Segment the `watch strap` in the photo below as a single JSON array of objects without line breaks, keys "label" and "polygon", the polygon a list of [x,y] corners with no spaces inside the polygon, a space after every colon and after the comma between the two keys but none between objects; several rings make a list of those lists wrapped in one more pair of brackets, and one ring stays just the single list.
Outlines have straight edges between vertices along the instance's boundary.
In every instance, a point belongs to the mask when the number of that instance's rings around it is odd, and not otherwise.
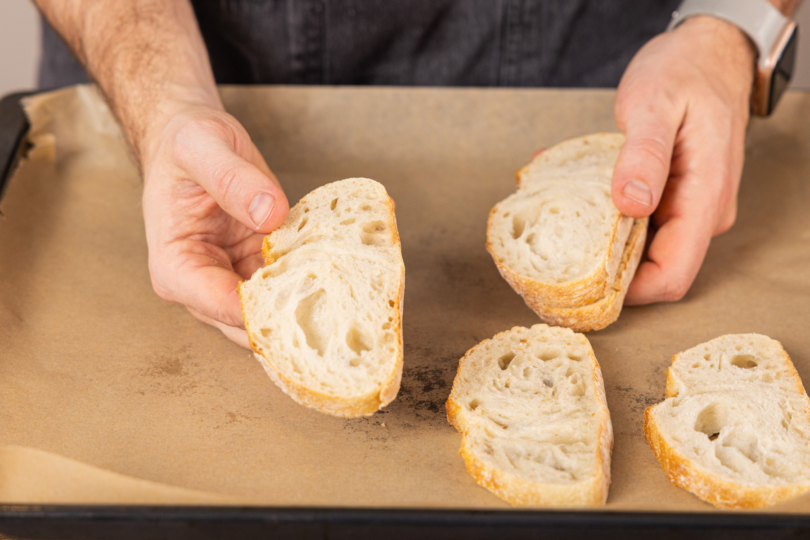
[{"label": "watch strap", "polygon": [[736,26],[750,38],[758,49],[760,62],[764,61],[771,53],[789,19],[766,0],[684,0],[679,7],[673,14],[667,30],[672,30],[691,16],[707,15],[726,20]]}]

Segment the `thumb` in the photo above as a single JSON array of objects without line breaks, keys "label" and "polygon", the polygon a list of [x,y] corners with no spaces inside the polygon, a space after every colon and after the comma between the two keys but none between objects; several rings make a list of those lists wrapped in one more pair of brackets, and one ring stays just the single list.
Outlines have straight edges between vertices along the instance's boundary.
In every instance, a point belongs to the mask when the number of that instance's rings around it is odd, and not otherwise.
[{"label": "thumb", "polygon": [[680,117],[662,103],[637,101],[628,107],[617,107],[617,123],[626,134],[626,141],[620,151],[612,178],[612,198],[615,205],[622,214],[635,218],[641,218],[651,215],[658,206],[669,175],[674,143],[680,124]]},{"label": "thumb", "polygon": [[231,141],[224,140],[216,135],[200,131],[193,134],[175,148],[175,158],[179,165],[230,215],[252,230],[262,233],[269,233],[283,223],[289,210],[288,202],[280,185],[249,138],[240,144],[249,160],[239,155],[234,149]]}]

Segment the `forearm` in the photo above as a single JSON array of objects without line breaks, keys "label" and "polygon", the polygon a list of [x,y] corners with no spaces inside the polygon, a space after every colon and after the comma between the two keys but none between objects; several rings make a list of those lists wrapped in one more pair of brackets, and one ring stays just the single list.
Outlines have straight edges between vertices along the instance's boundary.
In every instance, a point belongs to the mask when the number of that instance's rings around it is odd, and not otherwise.
[{"label": "forearm", "polygon": [[139,162],[148,151],[149,132],[164,123],[180,106],[193,104],[222,108],[205,48],[193,10],[188,0],[79,0],[68,2],[62,0],[35,0],[44,15],[65,40],[102,90],[122,125]]}]

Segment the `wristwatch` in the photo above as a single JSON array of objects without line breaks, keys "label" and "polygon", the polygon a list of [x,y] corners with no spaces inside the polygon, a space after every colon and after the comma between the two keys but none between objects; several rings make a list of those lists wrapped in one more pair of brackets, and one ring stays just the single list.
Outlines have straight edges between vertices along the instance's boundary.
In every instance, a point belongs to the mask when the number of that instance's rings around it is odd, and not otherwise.
[{"label": "wristwatch", "polygon": [[751,99],[751,110],[754,115],[767,116],[771,114],[792,77],[795,63],[798,29],[796,22],[786,17],[767,0],[684,0],[673,14],[667,30],[672,30],[691,16],[708,15],[728,21],[736,26],[749,37],[758,50],[754,83]]}]

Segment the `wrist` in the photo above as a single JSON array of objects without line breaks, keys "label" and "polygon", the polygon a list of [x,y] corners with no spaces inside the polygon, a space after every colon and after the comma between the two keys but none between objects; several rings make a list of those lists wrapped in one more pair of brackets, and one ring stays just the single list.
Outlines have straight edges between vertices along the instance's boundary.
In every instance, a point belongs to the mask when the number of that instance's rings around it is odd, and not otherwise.
[{"label": "wrist", "polygon": [[733,24],[722,19],[710,16],[695,16],[689,18],[676,28],[673,32],[690,36],[700,49],[699,54],[705,57],[714,59],[718,66],[718,74],[724,75],[729,82],[749,95],[752,88],[756,66],[757,52],[755,46],[743,31]]}]

